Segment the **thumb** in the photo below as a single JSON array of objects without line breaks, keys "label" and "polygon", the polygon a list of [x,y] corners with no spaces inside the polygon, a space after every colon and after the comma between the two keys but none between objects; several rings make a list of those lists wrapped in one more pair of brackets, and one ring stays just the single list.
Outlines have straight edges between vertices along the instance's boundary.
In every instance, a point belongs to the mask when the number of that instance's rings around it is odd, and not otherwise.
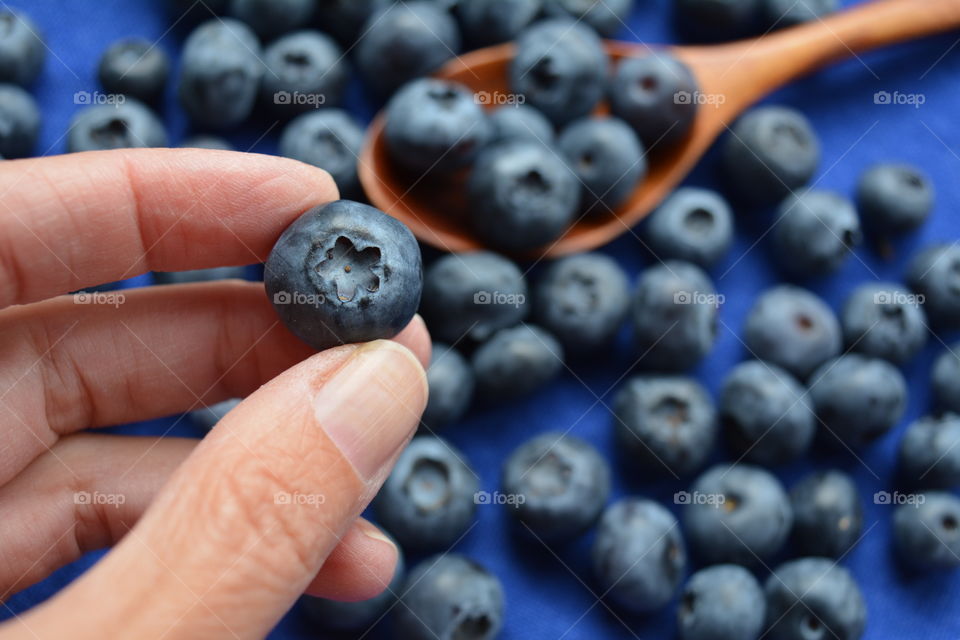
[{"label": "thumb", "polygon": [[177,471],[136,526],[107,557],[53,600],[31,612],[23,621],[38,637],[116,637],[147,638],[264,637],[307,587],[338,542],[377,491],[403,447],[415,431],[428,396],[423,369],[412,353],[393,341],[377,341],[369,344],[344,346],[315,355],[265,385],[231,412]]}]

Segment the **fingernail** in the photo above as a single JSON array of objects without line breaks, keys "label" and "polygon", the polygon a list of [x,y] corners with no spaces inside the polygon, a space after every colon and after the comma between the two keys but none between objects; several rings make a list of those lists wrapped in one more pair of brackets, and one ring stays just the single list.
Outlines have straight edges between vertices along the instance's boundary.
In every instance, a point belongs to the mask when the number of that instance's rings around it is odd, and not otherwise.
[{"label": "fingernail", "polygon": [[358,527],[365,536],[371,539],[388,545],[392,547],[396,548],[396,543],[388,537],[375,525],[361,518],[357,520]]},{"label": "fingernail", "polygon": [[321,426],[365,482],[378,477],[378,472],[405,443],[417,426],[426,402],[427,392],[425,375],[422,367],[411,352],[393,341],[379,340],[358,347],[334,374],[323,381],[314,399],[315,414]]}]

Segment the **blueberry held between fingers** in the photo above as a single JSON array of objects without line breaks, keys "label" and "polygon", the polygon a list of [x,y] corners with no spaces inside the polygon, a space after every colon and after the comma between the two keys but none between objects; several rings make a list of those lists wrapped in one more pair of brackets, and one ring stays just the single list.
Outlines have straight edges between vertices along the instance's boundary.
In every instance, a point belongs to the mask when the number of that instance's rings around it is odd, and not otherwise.
[{"label": "blueberry held between fingers", "polygon": [[960,487],[960,414],[946,413],[941,416],[926,416],[915,421],[907,429],[900,444],[899,461],[901,477],[908,487],[918,487],[938,489],[951,489]]},{"label": "blueberry held between fingers", "polygon": [[813,21],[832,12],[837,10],[837,0],[759,0],[761,21],[762,26],[767,29],[791,27],[801,23]]},{"label": "blueberry held between fingers", "polygon": [[364,139],[364,129],[348,112],[338,109],[321,109],[297,117],[286,126],[280,138],[279,147],[280,155],[298,160],[325,170],[330,174],[343,197],[360,197],[362,191],[358,176],[358,159]]},{"label": "blueberry held between fingers", "polygon": [[528,26],[538,18],[544,4],[543,0],[460,0],[454,8],[460,24],[463,36],[473,49],[513,40]]},{"label": "blueberry held between fingers", "polygon": [[738,364],[724,380],[720,400],[720,412],[729,444],[735,452],[745,460],[768,466],[781,465],[797,459],[809,451],[815,432],[816,422],[814,413],[805,396],[805,390],[788,372],[775,365],[753,360]]},{"label": "blueberry held between fingers", "polygon": [[552,335],[540,328],[529,324],[498,330],[474,352],[471,360],[478,392],[492,400],[506,400],[530,394],[552,381],[563,370],[564,356],[562,346]]},{"label": "blueberry held between fingers", "polygon": [[860,447],[870,443],[891,430],[903,415],[907,402],[907,386],[903,375],[895,366],[884,360],[853,353],[848,353],[826,362],[810,376],[810,397],[825,431],[827,442],[836,439],[850,447]]},{"label": "blueberry held between fingers", "polygon": [[512,90],[525,97],[526,103],[540,110],[556,125],[560,126],[590,113],[603,96],[609,62],[598,36],[591,28],[567,18],[555,18],[536,23],[518,36],[516,57],[511,61],[509,72]]},{"label": "blueberry held between fingers", "polygon": [[243,21],[256,31],[260,37],[268,40],[277,36],[305,27],[313,17],[316,9],[316,0],[230,0],[229,13],[234,17]]},{"label": "blueberry held between fingers", "polygon": [[266,68],[260,92],[263,100],[276,115],[289,118],[324,107],[336,107],[341,103],[349,75],[349,66],[341,49],[333,39],[318,31],[307,30],[297,32],[281,37],[264,50],[264,61]]},{"label": "blueberry held between fingers", "polygon": [[642,467],[644,471],[654,474],[684,475],[697,470],[710,454],[716,435],[716,411],[708,392],[695,379],[678,376],[643,376],[629,379],[615,397],[613,404],[614,422],[618,444],[627,454],[631,461],[630,466]]},{"label": "blueberry held between fingers", "polygon": [[724,464],[711,467],[695,481],[686,497],[684,509],[684,524],[686,536],[692,550],[706,563],[730,563],[752,566],[768,560],[782,548],[788,537],[793,523],[792,510],[788,496],[779,480],[767,471],[748,464]]},{"label": "blueberry held between fingers", "polygon": [[620,30],[626,27],[626,21],[634,0],[548,0],[543,4],[547,15],[561,15],[565,13],[588,25],[605,37],[612,37]]},{"label": "blueberry held between fingers", "polygon": [[827,191],[810,189],[789,195],[780,206],[772,236],[772,242],[775,258],[783,270],[794,275],[805,277],[827,274],[837,270],[862,241],[862,234],[858,217],[852,203],[841,195]]},{"label": "blueberry held between fingers", "polygon": [[622,326],[629,308],[629,283],[625,272],[611,257],[598,253],[584,253],[563,258],[554,262],[540,277],[534,289],[534,315],[537,323],[553,334],[562,344],[568,354],[591,355],[611,345]]},{"label": "blueberry held between fingers", "polygon": [[733,239],[733,216],[730,206],[721,195],[713,191],[685,186],[677,190],[649,216],[645,228],[646,243],[658,259],[685,260],[706,268],[720,260],[729,249]]},{"label": "blueberry held between fingers", "polygon": [[429,551],[446,549],[457,541],[469,528],[476,511],[475,493],[478,489],[478,479],[474,471],[469,467],[463,454],[446,441],[434,436],[421,435],[414,438],[400,455],[391,473],[373,502],[377,520],[407,550]]},{"label": "blueberry held between fingers", "polygon": [[818,297],[808,290],[789,285],[780,285],[766,291],[760,295],[748,315],[744,331],[744,341],[750,354],[761,360],[778,365],[803,380],[826,360],[839,355],[842,345],[840,324],[832,310]]},{"label": "blueberry held between fingers", "polygon": [[917,495],[914,503],[905,503],[897,506],[894,516],[894,539],[895,547],[904,565],[916,570],[948,569],[960,566],[960,499],[947,492],[931,491]]},{"label": "blueberry held between fingers", "polygon": [[852,349],[870,356],[882,358],[897,364],[905,363],[917,354],[926,343],[928,331],[925,313],[918,298],[896,284],[879,282],[862,285],[852,292],[845,303],[841,316],[841,322],[846,343]]},{"label": "blueberry held between fingers", "polygon": [[410,322],[419,304],[422,285],[421,255],[415,238],[403,224],[373,207],[345,200],[341,200],[316,207],[304,213],[282,233],[270,254],[265,266],[265,282],[267,294],[287,328],[314,349],[321,350],[342,344],[394,337]]},{"label": "blueberry held between fingers", "polygon": [[0,82],[8,82],[24,85],[32,83],[40,74],[46,57],[46,46],[38,27],[24,14],[7,10],[0,12]]},{"label": "blueberry held between fingers", "polygon": [[123,39],[111,45],[101,57],[98,69],[98,75],[101,84],[107,92],[115,94],[124,94],[147,103],[155,102],[161,97],[166,86],[170,70],[169,57],[155,43],[142,39]]},{"label": "blueberry held between fingers", "polygon": [[41,119],[40,111],[34,98],[19,86],[10,84],[0,84],[0,154],[3,158],[10,159],[26,157],[33,155],[39,134]]},{"label": "blueberry held between fingers", "polygon": [[504,462],[501,487],[505,495],[514,499],[508,508],[513,516],[537,537],[546,540],[563,540],[577,536],[596,522],[609,496],[611,485],[609,465],[599,452],[584,440],[557,432],[548,432],[535,437],[521,445]]},{"label": "blueberry held between fingers", "polygon": [[937,406],[941,409],[960,414],[960,342],[948,347],[946,351],[938,357],[933,368],[932,379],[933,392]]},{"label": "blueberry held between fingers", "polygon": [[595,576],[600,586],[600,592],[619,606],[634,613],[648,613],[660,609],[672,599],[682,579],[687,563],[687,554],[677,521],[669,511],[654,501],[638,498],[625,498],[607,508],[601,518],[592,550],[592,562]]},{"label": "blueberry held between fingers", "polygon": [[794,517],[793,537],[796,545],[804,555],[809,555],[841,558],[860,540],[863,524],[863,506],[855,485],[849,475],[837,470],[828,470],[808,475],[794,486],[790,493]]},{"label": "blueberry held between fingers", "polygon": [[396,637],[412,640],[491,640],[499,634],[504,622],[504,594],[500,581],[480,565],[460,554],[451,553],[427,558],[410,572],[403,589],[401,606],[396,608]]},{"label": "blueberry held between fingers", "polygon": [[765,584],[768,629],[765,637],[771,640],[810,640],[814,638],[841,640],[857,640],[862,636],[866,623],[867,610],[859,587],[848,571],[830,558],[806,557],[785,563],[776,568]]},{"label": "blueberry held between fingers", "polygon": [[757,640],[762,632],[765,620],[765,597],[761,586],[749,571],[738,565],[722,564],[702,569],[691,576],[682,592],[677,617],[680,640]]},{"label": "blueberry held between fingers", "polygon": [[168,146],[168,138],[163,123],[148,107],[133,99],[128,99],[115,105],[105,104],[87,107],[79,112],[72,120],[67,138],[67,148],[70,153],[76,152],[130,148],[163,147]]},{"label": "blueberry held between fingers", "polygon": [[915,229],[926,221],[934,205],[934,189],[928,177],[916,167],[900,164],[881,164],[870,168],[860,177],[857,187],[857,205],[865,225],[871,230],[883,235],[901,233]]},{"label": "blueberry held between fingers", "polygon": [[552,124],[544,115],[534,108],[526,105],[504,105],[489,113],[488,118],[491,130],[489,144],[517,140],[528,140],[549,145],[553,143],[555,135]]},{"label": "blueberry held between fingers", "polygon": [[931,246],[921,252],[911,260],[906,275],[906,282],[913,291],[923,296],[923,307],[930,322],[935,327],[949,330],[960,328],[960,245],[948,244]]},{"label": "blueberry held between fingers", "polygon": [[446,344],[434,342],[432,348],[432,358],[427,371],[427,377],[429,389],[429,399],[420,422],[431,430],[440,429],[461,419],[469,407],[474,391],[474,377],[472,368],[466,359],[452,347]]}]

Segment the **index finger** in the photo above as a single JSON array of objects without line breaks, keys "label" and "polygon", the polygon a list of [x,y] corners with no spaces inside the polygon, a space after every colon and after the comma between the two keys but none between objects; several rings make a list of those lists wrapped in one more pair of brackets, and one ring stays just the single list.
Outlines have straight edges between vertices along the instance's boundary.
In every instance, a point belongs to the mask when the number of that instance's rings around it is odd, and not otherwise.
[{"label": "index finger", "polygon": [[15,304],[25,304],[85,287],[130,277],[151,270],[172,271],[263,262],[280,233],[304,210],[338,198],[337,189],[327,172],[294,160],[256,154],[187,149],[140,149],[86,153],[0,163],[0,308]]}]

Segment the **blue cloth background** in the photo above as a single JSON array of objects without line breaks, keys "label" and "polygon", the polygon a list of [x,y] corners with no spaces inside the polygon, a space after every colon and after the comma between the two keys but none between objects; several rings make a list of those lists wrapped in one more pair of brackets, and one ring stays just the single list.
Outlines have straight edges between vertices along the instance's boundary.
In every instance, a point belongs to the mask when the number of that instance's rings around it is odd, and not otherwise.
[{"label": "blue cloth background", "polygon": [[[957,110],[960,103],[960,54],[955,33],[861,56],[794,84],[770,99],[799,108],[812,120],[823,141],[823,164],[816,178],[819,186],[851,195],[859,173],[872,162],[898,160],[918,164],[934,178],[939,200],[931,221],[921,231],[899,243],[889,261],[864,247],[832,278],[807,283],[837,309],[854,286],[870,279],[900,280],[906,261],[920,245],[960,237],[956,208],[960,196]],[[901,573],[891,557],[890,507],[873,504],[873,493],[890,487],[896,446],[906,423],[929,410],[929,369],[934,358],[954,336],[939,336],[905,370],[911,392],[908,411],[897,431],[862,454],[862,463],[849,456],[817,454],[810,461],[777,472],[788,484],[813,468],[837,466],[852,472],[866,501],[865,539],[844,561],[862,586],[870,612],[865,638],[955,639],[960,636],[960,573],[911,578]],[[514,536],[502,507],[483,506],[478,509],[479,523],[457,549],[478,559],[503,580],[508,598],[504,638],[623,638],[631,635],[596,599],[588,564],[589,535],[573,544],[549,550]],[[626,348],[610,361],[580,366],[534,397],[506,406],[487,406],[444,434],[467,454],[489,492],[497,488],[501,460],[517,445],[539,431],[567,428],[597,444],[615,462],[615,497],[636,493],[672,504],[673,493],[684,486],[675,482],[649,482],[614,457],[609,403],[618,380],[632,361]],[[52,53],[34,90],[45,113],[41,147],[50,155],[65,151],[64,135],[71,117],[80,109],[72,98],[76,91],[97,89],[95,70],[99,56],[110,42],[125,36],[141,36],[158,42],[175,60],[187,29],[183,23],[168,31],[173,20],[163,0],[81,2],[74,0],[7,0],[2,4],[27,11],[44,30]],[[715,394],[723,374],[746,355],[736,335],[756,294],[779,280],[763,240],[750,250],[769,224],[767,214],[738,217],[738,239],[727,260],[713,271],[719,291],[726,296],[716,347],[695,373]],[[658,43],[674,41],[668,18],[669,0],[640,0],[622,37]],[[51,596],[101,556],[95,552],[10,599],[4,617],[25,610]],[[646,619],[617,614],[642,639],[673,636],[674,606]],[[627,235],[606,248],[635,278],[647,261],[636,238]],[[270,124],[259,123],[229,136],[238,148],[270,153],[275,150],[277,129],[253,146]],[[323,637],[295,610],[284,619],[272,638]],[[176,145],[188,131],[188,125],[171,92],[162,111]],[[874,104],[875,91],[924,94],[926,103],[919,107]],[[718,188],[715,148],[688,182]],[[167,432],[171,419],[117,428],[121,433],[154,434]],[[354,87],[350,108],[362,118],[369,118],[372,109]],[[200,436],[185,420],[172,429],[173,435]],[[391,637],[384,628],[367,637]],[[136,279],[135,284],[149,283],[149,276]]]}]

